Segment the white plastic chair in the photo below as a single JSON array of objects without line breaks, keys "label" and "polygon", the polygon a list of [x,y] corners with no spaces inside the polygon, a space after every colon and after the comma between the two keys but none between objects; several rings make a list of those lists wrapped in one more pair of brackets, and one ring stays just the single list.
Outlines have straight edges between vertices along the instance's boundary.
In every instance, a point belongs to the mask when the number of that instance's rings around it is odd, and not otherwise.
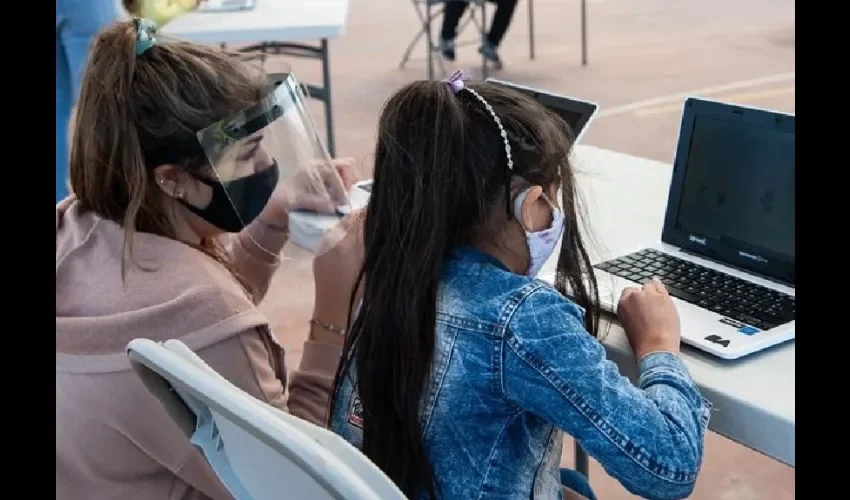
[{"label": "white plastic chair", "polygon": [[127,351],[134,368],[148,389],[161,400],[171,416],[186,432],[193,444],[199,447],[220,479],[237,500],[277,500],[281,498],[301,498],[315,500],[405,500],[404,496],[389,478],[359,451],[334,433],[269,406],[235,387],[213,370],[184,344],[175,340],[159,343],[145,339],[135,339],[128,344]]}]

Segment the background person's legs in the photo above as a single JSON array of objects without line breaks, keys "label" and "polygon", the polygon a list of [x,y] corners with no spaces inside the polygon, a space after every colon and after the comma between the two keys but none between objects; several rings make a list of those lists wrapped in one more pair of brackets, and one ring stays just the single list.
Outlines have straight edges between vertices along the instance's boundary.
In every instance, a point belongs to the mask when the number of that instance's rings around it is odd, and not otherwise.
[{"label": "background person's legs", "polygon": [[510,24],[517,5],[517,0],[496,0],[497,6],[487,38],[488,42],[495,47],[498,47],[507,31]]},{"label": "background person's legs", "polygon": [[446,1],[443,12],[443,20],[440,39],[440,49],[444,58],[450,61],[455,61],[455,39],[457,35],[456,31],[459,25],[460,21],[468,6],[468,2],[452,1]]},{"label": "background person's legs", "polygon": [[498,54],[498,47],[505,35],[510,24],[517,5],[517,0],[495,0],[497,7],[488,33],[480,50],[481,54],[489,61],[493,63],[499,70],[502,64]]},{"label": "background person's legs", "polygon": [[[497,5],[490,28],[483,40],[479,52],[499,70],[502,65],[498,53],[498,47],[505,35],[510,24],[517,5],[517,0],[493,0]],[[456,46],[455,42],[457,28],[468,6],[468,2],[446,1],[443,13],[443,20],[440,41],[440,50],[444,58],[450,61],[454,61],[456,56],[455,50]]]},{"label": "background person's legs", "polygon": [[56,44],[56,172],[56,203],[68,196],[67,182],[68,172],[68,146],[67,141],[69,120],[73,103],[73,97],[68,66],[62,45],[57,31]]},{"label": "background person's legs", "polygon": [[98,31],[109,24],[119,19],[118,4],[113,0],[57,0],[56,35],[56,87],[57,91],[56,104],[56,192],[57,202],[67,195],[67,173],[69,157],[68,146],[68,127],[72,109],[78,95],[90,45]]}]

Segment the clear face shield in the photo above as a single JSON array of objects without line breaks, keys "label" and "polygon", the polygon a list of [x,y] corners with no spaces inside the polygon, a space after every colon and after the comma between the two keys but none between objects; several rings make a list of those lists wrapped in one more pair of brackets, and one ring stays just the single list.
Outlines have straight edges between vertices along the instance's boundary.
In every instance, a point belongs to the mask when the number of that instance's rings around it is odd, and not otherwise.
[{"label": "clear face shield", "polygon": [[305,96],[301,86],[291,72],[278,77],[271,92],[257,105],[239,112],[198,132],[197,137],[219,182],[212,183],[213,198],[206,208],[199,210],[199,215],[226,232],[238,232],[258,219],[269,226],[286,226],[289,212],[297,210],[333,214],[337,206],[344,205],[348,200],[347,191],[328,153],[320,139],[313,120],[307,109]]}]

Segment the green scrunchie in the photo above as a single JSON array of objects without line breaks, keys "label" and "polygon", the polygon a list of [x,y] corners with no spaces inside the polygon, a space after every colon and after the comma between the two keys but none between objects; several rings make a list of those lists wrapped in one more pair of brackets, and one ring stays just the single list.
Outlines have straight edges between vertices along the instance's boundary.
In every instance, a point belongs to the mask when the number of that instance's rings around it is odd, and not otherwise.
[{"label": "green scrunchie", "polygon": [[155,34],[157,30],[157,26],[155,22],[148,19],[136,17],[134,21],[136,28],[136,44],[135,53],[137,57],[140,56],[156,44],[156,39]]}]

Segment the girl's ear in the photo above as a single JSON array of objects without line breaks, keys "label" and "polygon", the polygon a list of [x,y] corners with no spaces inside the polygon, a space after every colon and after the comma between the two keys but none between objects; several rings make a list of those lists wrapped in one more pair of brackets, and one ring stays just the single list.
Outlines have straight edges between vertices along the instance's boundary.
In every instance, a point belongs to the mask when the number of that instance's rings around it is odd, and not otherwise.
[{"label": "girl's ear", "polygon": [[551,204],[545,196],[541,186],[536,185],[530,188],[520,207],[520,223],[527,232],[536,232],[544,230],[551,226],[553,216]]}]

